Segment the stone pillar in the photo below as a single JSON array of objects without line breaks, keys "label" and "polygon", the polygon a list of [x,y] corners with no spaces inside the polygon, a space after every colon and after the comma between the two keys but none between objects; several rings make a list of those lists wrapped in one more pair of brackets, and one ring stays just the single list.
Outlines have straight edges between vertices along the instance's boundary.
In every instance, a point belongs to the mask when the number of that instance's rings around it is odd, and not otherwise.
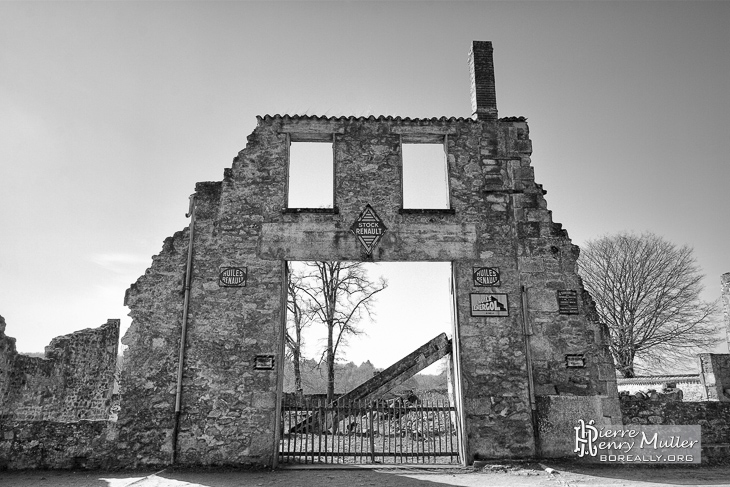
[{"label": "stone pillar", "polygon": [[727,333],[727,340],[730,349],[730,272],[722,275],[721,278],[721,285],[722,301],[724,309],[724,317]]},{"label": "stone pillar", "polygon": [[700,377],[703,387],[703,400],[710,401],[717,401],[730,402],[730,354],[717,354],[703,353],[698,355],[700,368]]},{"label": "stone pillar", "polygon": [[469,54],[469,63],[471,78],[471,86],[472,118],[485,121],[497,121],[497,114],[496,97],[494,76],[493,53],[492,43],[489,41],[473,41],[472,49]]}]

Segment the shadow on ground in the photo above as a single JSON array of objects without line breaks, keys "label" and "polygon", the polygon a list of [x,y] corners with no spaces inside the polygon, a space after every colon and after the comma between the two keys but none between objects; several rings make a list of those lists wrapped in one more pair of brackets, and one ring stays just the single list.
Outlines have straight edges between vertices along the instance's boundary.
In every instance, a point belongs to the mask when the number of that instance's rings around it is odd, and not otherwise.
[{"label": "shadow on ground", "polygon": [[[475,486],[479,484],[473,482],[465,483],[457,482],[467,479],[463,472],[437,472],[416,468],[379,470],[369,468],[365,469],[327,469],[305,470],[283,469],[272,472],[219,472],[215,473],[197,472],[167,472],[160,474],[161,477],[180,482],[179,484],[169,484],[169,487],[186,487],[191,484],[209,487],[259,486],[266,487],[292,486],[303,487],[327,487],[334,486],[357,487],[413,487],[426,485],[432,487]],[[168,487],[168,484],[160,484],[158,487]],[[148,487],[146,484],[140,484],[140,487]],[[151,483],[149,487],[158,486]],[[509,484],[517,486],[523,484]]]},{"label": "shadow on ground", "polygon": [[[571,476],[590,477],[593,482],[583,482],[587,485],[600,485],[600,479],[639,483],[643,482],[658,485],[686,485],[725,486],[730,485],[730,466],[680,466],[628,465],[606,465],[580,464],[565,462],[551,462],[547,461],[542,464],[556,470],[560,476],[567,478]],[[623,485],[617,482],[609,485]]]},{"label": "shadow on ground", "polygon": [[468,468],[425,469],[414,465],[395,468],[304,469],[256,470],[225,470],[221,469],[199,470],[167,470],[159,472],[90,472],[42,471],[0,472],[0,486],[5,487],[247,487],[413,487],[417,486],[434,487],[482,487],[558,487],[679,486],[683,485],[706,486],[730,486],[730,466],[710,467],[655,467],[586,465],[556,462],[540,463],[490,464],[479,470]]}]

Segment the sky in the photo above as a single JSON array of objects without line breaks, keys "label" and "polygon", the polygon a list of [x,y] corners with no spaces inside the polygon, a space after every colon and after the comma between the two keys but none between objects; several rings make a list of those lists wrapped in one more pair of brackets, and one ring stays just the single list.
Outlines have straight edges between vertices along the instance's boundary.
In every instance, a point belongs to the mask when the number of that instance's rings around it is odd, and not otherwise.
[{"label": "sky", "polygon": [[[651,231],[675,243],[692,246],[705,277],[705,300],[720,297],[720,275],[730,271],[729,168],[726,145],[730,135],[730,2],[551,2],[301,2],[0,2],[0,311],[21,352],[41,351],[53,337],[121,318],[123,332],[129,324],[123,293],[151,263],[166,237],[187,226],[188,199],[197,181],[219,181],[262,114],[285,114],[426,117],[471,116],[467,54],[473,39],[493,41],[498,116],[527,116],[531,132],[536,180],[543,185],[554,220],[563,224],[575,244],[617,231]],[[395,323],[411,322],[410,334],[422,343],[430,339],[409,314],[424,304],[424,279],[398,284],[391,278],[393,290],[402,286],[411,306],[385,304],[406,299],[384,296],[378,322],[385,331]],[[371,340],[383,344],[382,336],[373,329]]]}]

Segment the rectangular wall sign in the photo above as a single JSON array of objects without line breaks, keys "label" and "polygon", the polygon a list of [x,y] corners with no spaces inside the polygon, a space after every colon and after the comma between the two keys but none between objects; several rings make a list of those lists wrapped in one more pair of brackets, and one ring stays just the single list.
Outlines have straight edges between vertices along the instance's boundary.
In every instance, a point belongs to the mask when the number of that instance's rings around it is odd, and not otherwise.
[{"label": "rectangular wall sign", "polygon": [[557,298],[559,310],[559,314],[566,315],[579,314],[578,305],[578,298],[576,290],[557,290]]},{"label": "rectangular wall sign", "polygon": [[499,269],[494,267],[473,267],[473,285],[477,287],[501,286]]},{"label": "rectangular wall sign", "polygon": [[584,368],[586,363],[585,358],[583,354],[566,354],[565,357],[566,367],[571,368]]},{"label": "rectangular wall sign", "polygon": [[256,355],[254,363],[254,369],[259,370],[270,370],[274,369],[274,355]]},{"label": "rectangular wall sign", "polygon": [[470,293],[470,302],[471,316],[478,317],[504,317],[509,316],[509,312],[507,294],[483,293]]}]

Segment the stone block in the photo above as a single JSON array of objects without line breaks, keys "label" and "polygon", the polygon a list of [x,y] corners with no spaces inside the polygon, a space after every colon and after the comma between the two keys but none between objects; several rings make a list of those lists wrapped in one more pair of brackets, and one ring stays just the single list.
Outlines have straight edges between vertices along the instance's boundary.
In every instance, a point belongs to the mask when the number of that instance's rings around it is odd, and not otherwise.
[{"label": "stone block", "polygon": [[557,390],[554,384],[536,384],[535,387],[535,395],[539,395],[541,396],[548,395],[557,395]]},{"label": "stone block", "polygon": [[537,273],[544,272],[545,268],[544,262],[543,258],[539,257],[519,257],[518,259],[520,271],[524,273]]},{"label": "stone block", "polygon": [[[538,288],[530,288],[527,290],[528,294],[528,302],[531,310],[534,310],[548,312],[558,312],[558,304],[555,296],[555,292],[551,290],[545,290]],[[549,329],[550,330],[549,334],[555,337],[559,336],[561,333],[561,328],[555,321]]]},{"label": "stone block", "polygon": [[517,225],[517,230],[518,238],[538,238],[541,236],[540,231],[540,222],[519,222]]}]

